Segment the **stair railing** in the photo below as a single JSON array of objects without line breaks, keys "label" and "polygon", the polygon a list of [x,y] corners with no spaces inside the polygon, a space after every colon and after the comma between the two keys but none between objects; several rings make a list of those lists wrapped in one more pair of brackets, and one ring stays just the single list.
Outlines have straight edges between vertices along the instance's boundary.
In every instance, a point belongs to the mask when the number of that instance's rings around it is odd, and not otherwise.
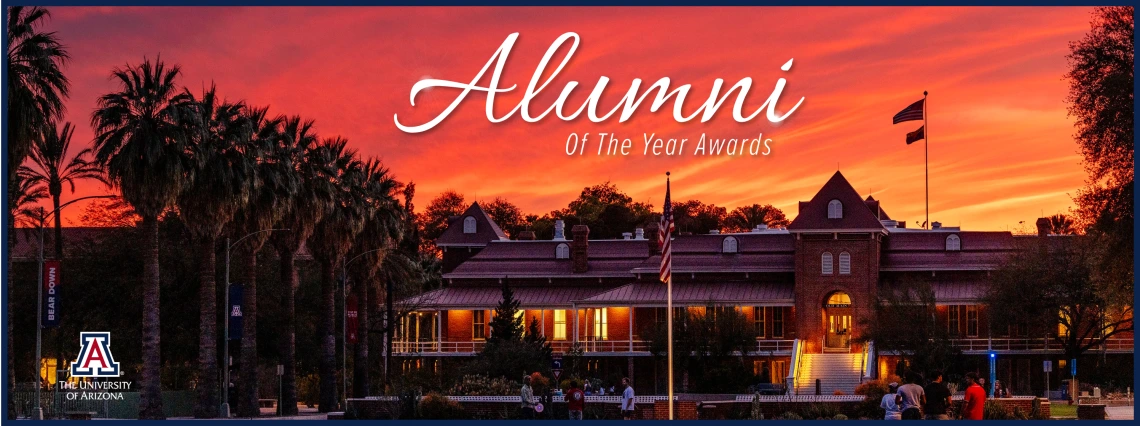
[{"label": "stair railing", "polygon": [[786,383],[786,389],[785,393],[790,396],[794,394],[796,388],[796,384],[802,360],[802,353],[803,349],[801,340],[797,338],[793,342],[791,368],[788,375],[785,379]]},{"label": "stair railing", "polygon": [[873,378],[874,366],[877,364],[874,361],[874,341],[868,341],[864,346],[861,360],[859,383],[863,383],[863,382]]}]

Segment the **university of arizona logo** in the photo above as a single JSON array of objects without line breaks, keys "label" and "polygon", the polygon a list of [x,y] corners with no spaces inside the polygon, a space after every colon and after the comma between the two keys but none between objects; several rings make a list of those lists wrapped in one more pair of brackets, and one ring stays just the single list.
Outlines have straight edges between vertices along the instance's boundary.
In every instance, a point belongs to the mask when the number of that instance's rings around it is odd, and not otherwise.
[{"label": "university of arizona logo", "polygon": [[110,348],[110,332],[81,332],[81,350],[76,360],[71,364],[71,377],[120,377],[120,364],[114,360]]}]

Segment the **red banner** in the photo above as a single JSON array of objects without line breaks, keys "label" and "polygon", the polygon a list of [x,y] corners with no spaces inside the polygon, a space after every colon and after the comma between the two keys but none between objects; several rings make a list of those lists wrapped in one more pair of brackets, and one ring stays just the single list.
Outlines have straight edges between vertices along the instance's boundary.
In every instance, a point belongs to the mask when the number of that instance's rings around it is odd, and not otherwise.
[{"label": "red banner", "polygon": [[61,265],[59,260],[46,260],[43,264],[43,293],[42,326],[45,328],[53,328],[59,326],[60,319],[59,302],[61,280],[60,275]]},{"label": "red banner", "polygon": [[357,302],[355,297],[349,296],[346,302],[346,339],[348,344],[357,344],[358,314],[358,309]]}]

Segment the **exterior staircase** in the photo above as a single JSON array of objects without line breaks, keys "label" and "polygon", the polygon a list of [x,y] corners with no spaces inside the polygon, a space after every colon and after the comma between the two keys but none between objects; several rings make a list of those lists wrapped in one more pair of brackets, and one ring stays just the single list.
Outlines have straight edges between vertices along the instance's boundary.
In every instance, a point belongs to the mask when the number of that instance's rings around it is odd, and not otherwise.
[{"label": "exterior staircase", "polygon": [[803,358],[796,375],[794,386],[795,395],[814,395],[816,391],[815,382],[820,379],[820,395],[833,395],[837,389],[847,395],[853,395],[856,387],[862,382],[865,355],[861,353],[820,353],[816,354],[804,353],[799,355]]}]

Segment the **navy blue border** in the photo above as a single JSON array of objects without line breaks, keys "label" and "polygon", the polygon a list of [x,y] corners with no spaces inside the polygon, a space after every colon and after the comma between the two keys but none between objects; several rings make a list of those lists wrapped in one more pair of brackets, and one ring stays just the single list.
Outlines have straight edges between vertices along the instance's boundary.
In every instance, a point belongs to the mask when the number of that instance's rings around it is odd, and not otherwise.
[{"label": "navy blue border", "polygon": [[[1099,2],[1064,0],[1003,0],[995,1],[973,0],[930,0],[926,1],[882,0],[847,1],[838,0],[776,1],[709,0],[701,1],[659,0],[655,1],[637,0],[558,0],[546,1],[504,0],[478,1],[438,0],[420,1],[408,0],[388,1],[366,0],[335,0],[323,2],[310,0],[204,0],[200,1],[184,0],[147,1],[143,0],[109,1],[63,0],[32,0],[15,3],[32,6],[1088,6],[1133,5],[1131,1],[1103,1]],[[3,148],[0,152],[0,175],[5,180],[4,191],[0,191],[0,205],[8,206],[8,186],[12,183],[7,181],[8,141],[7,66],[0,72],[5,82],[0,92],[5,100],[0,117],[0,125],[3,129]],[[3,243],[0,249],[4,260],[2,268],[3,292],[0,296],[0,309],[7,311],[9,275],[8,210],[5,206],[3,210],[4,225],[0,227],[0,239]],[[7,394],[7,336],[0,340],[3,351],[2,369],[4,401],[0,401],[0,419],[7,423],[8,400],[11,396]],[[386,421],[392,424],[438,425],[473,424],[497,424],[501,421]],[[105,424],[151,424],[159,421],[104,420]],[[1133,393],[1140,387],[1140,374],[1134,369]],[[192,423],[232,422],[241,420],[186,420]],[[689,424],[717,424],[714,420],[684,421]],[[1018,424],[1047,424],[1048,420],[1026,420]],[[1,320],[4,324],[0,336],[8,332],[7,312]],[[1134,243],[1134,276],[1140,265]],[[591,424],[613,424],[621,421],[592,421]],[[842,423],[842,421],[824,420],[812,424]],[[45,420],[44,424],[56,424],[66,422],[61,420]],[[1134,241],[1140,236],[1134,219]],[[1136,199],[1137,191],[1134,187],[1134,209],[1140,205]],[[666,421],[645,420],[637,423],[662,423]],[[521,424],[534,423],[540,421],[518,421],[513,423]],[[1134,288],[1133,305],[1139,300]],[[1134,366],[1140,359],[1134,351]],[[5,37],[3,43],[6,52],[9,45]],[[777,423],[792,423],[792,421],[777,421]],[[1134,121],[1138,114],[1134,107]],[[5,19],[3,25],[6,32],[7,23]],[[1134,128],[1134,144],[1137,133]],[[1136,93],[1136,82],[1132,93]]]}]

